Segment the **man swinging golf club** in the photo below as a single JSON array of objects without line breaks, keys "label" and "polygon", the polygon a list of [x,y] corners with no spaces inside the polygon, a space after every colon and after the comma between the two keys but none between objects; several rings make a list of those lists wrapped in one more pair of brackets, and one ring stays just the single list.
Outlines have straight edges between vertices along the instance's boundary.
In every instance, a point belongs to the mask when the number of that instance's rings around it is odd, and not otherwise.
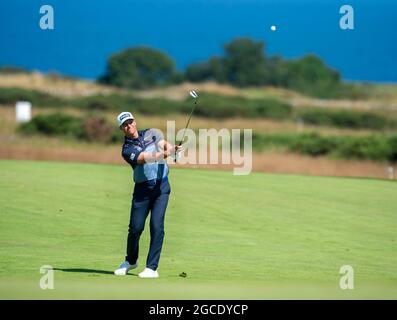
[{"label": "man swinging golf club", "polygon": [[125,136],[125,140],[122,149],[122,157],[133,167],[133,177],[135,184],[132,201],[127,243],[127,254],[125,260],[118,269],[114,271],[114,275],[126,275],[130,269],[137,268],[138,264],[139,240],[144,228],[145,222],[149,212],[151,210],[150,225],[150,232],[151,240],[145,268],[138,276],[142,278],[157,278],[159,275],[157,270],[164,237],[164,223],[165,213],[170,193],[170,185],[168,181],[168,175],[169,169],[164,159],[175,154],[181,146],[172,146],[169,142],[165,141],[156,129],[147,129],[138,131],[136,122],[133,115],[129,112],[122,112],[117,117],[118,124]]}]

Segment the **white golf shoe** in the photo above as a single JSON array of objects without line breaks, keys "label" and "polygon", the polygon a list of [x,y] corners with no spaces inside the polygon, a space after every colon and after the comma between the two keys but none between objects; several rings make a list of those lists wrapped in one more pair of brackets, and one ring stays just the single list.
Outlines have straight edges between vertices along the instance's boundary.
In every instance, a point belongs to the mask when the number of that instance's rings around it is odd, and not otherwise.
[{"label": "white golf shoe", "polygon": [[159,276],[158,272],[153,270],[149,268],[145,268],[140,274],[139,272],[139,277],[142,278],[158,278]]},{"label": "white golf shoe", "polygon": [[129,270],[137,268],[138,264],[139,263],[136,263],[132,265],[127,261],[126,261],[122,263],[119,268],[114,271],[114,274],[117,275],[127,275],[127,274]]}]

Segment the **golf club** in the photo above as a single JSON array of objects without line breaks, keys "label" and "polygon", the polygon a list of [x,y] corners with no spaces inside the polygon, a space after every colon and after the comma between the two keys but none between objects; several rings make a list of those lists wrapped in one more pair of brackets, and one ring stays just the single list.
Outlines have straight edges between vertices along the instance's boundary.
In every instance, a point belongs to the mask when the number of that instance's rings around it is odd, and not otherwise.
[{"label": "golf club", "polygon": [[[194,111],[197,104],[198,94],[193,90],[188,93],[194,98],[194,104],[192,109],[189,115],[187,123],[184,129],[182,138],[179,143],[178,146],[178,147],[181,146],[181,145],[184,140],[186,130],[188,127],[192,116]],[[177,153],[175,150],[175,157],[174,161],[176,164],[177,158]]]}]

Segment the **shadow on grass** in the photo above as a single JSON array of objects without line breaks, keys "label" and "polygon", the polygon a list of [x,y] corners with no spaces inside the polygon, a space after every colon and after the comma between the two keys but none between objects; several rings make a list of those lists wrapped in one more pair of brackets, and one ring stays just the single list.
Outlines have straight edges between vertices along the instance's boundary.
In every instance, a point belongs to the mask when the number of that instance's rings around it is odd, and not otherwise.
[{"label": "shadow on grass", "polygon": [[[53,268],[53,270],[58,271],[68,272],[81,273],[100,274],[114,275],[114,272],[112,271],[100,270],[92,269],[74,268]],[[129,273],[127,275],[137,276],[137,274]]]}]

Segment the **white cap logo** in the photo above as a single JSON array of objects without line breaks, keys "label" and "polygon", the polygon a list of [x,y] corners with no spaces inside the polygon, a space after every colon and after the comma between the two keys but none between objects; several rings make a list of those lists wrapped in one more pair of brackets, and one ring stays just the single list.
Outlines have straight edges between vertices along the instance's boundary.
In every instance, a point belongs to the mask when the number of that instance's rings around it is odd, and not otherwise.
[{"label": "white cap logo", "polygon": [[134,119],[133,115],[129,112],[124,112],[120,113],[117,117],[118,126],[121,126],[125,121],[130,119]]}]

